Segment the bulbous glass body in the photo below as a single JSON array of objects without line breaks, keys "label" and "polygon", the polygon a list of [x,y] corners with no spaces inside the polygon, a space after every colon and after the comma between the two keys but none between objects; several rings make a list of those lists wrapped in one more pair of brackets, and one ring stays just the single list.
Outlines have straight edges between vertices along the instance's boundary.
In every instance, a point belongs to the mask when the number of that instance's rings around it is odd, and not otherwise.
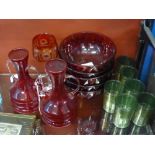
[{"label": "bulbous glass body", "polygon": [[10,88],[10,97],[14,112],[24,114],[37,114],[38,112],[38,98],[36,89],[34,83],[34,79],[31,78],[28,72],[28,51],[25,49],[20,48],[16,49],[13,49],[13,50],[9,52],[8,56],[10,60],[14,65],[16,69],[18,75],[18,79],[16,80],[15,81]]},{"label": "bulbous glass body", "polygon": [[[59,59],[54,59],[49,61],[48,61],[45,66],[46,71],[50,77],[52,84],[52,90],[49,97],[42,100],[41,106],[40,110],[42,119],[44,123],[44,129],[47,135],[48,134],[74,134],[75,129],[73,124],[76,122],[77,114],[77,99],[75,94],[67,91],[65,88],[64,82],[65,78],[66,70],[66,64],[63,60]],[[66,133],[61,131],[66,129]],[[60,132],[55,133],[55,131],[60,131]]]}]

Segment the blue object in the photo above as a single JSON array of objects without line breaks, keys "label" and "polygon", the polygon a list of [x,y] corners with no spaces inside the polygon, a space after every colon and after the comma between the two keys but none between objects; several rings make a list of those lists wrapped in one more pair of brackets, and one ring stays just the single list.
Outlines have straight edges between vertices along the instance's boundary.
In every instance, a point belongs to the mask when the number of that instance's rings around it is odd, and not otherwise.
[{"label": "blue object", "polygon": [[0,94],[0,107],[2,105],[3,101],[1,93]]},{"label": "blue object", "polygon": [[[149,75],[150,67],[152,62],[154,51],[154,49],[152,45],[150,44],[149,43],[147,49],[146,47],[146,52],[144,60],[143,65],[141,68],[140,73],[140,78],[139,76],[140,80],[141,80],[146,84],[147,83],[148,75]],[[155,21],[154,19],[153,24],[151,31],[153,36],[155,36]]]}]

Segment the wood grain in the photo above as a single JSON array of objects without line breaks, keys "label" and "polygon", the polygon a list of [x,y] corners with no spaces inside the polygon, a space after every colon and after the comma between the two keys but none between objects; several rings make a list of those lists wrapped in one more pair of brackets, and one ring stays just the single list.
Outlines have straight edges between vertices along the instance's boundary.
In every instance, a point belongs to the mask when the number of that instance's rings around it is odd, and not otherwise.
[{"label": "wood grain", "polygon": [[59,44],[61,40],[71,33],[83,31],[90,31],[99,32],[104,34],[108,36],[112,39],[113,39],[117,47],[117,56],[120,55],[127,55],[133,57],[135,57],[136,53],[138,36],[140,27],[140,21],[142,20],[119,20],[121,19],[113,20],[114,19],[106,20],[102,19],[98,20],[99,19],[91,20],[80,20],[82,19],[74,20],[64,20],[66,19],[58,20],[52,20],[39,19],[41,20],[29,19],[25,20],[25,19],[18,20],[14,19],[13,20],[9,19],[5,20],[4,19],[0,20],[0,72],[2,73],[3,72],[7,73],[8,71],[6,67],[6,61],[8,57],[8,53],[11,49],[19,47],[23,47],[28,49],[29,51],[29,64],[36,66],[39,71],[43,72],[44,70],[44,63],[40,63],[35,60],[32,55],[32,39],[36,34],[44,32],[52,33],[55,36],[58,43]]}]

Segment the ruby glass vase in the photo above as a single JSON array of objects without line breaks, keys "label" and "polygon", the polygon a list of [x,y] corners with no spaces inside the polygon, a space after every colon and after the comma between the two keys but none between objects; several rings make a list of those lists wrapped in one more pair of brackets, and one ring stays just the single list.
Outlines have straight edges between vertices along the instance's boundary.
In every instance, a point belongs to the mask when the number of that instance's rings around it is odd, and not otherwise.
[{"label": "ruby glass vase", "polygon": [[[76,94],[79,88],[77,87],[74,91],[70,92],[65,88],[65,84],[64,82],[66,78],[66,73],[67,65],[65,61],[60,59],[52,59],[47,62],[45,66],[45,69],[50,79],[52,84],[52,88],[49,94],[49,97],[45,97],[41,100],[40,107],[40,112],[43,123],[43,129],[46,134],[76,134],[75,131],[76,129],[73,124],[76,122],[77,116],[77,109],[78,107]],[[73,76],[69,76],[69,78],[74,78]]]},{"label": "ruby glass vase", "polygon": [[28,51],[25,49],[21,48],[17,48],[10,51],[8,55],[9,59],[7,63],[7,64],[9,71],[10,71],[8,63],[11,62],[14,66],[17,72],[17,77],[14,81],[10,88],[10,97],[14,112],[16,113],[25,114],[37,114],[38,112],[38,98],[36,88],[34,84],[35,79],[31,78],[28,71],[29,67],[28,66]]}]

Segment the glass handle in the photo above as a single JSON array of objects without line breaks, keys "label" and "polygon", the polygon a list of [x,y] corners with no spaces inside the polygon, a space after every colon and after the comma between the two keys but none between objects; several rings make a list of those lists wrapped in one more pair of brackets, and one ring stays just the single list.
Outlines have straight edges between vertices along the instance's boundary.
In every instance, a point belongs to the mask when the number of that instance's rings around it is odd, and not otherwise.
[{"label": "glass handle", "polygon": [[42,114],[41,111],[40,106],[41,108],[41,98],[45,97],[46,95],[49,91],[50,89],[51,91],[52,87],[51,85],[45,86],[43,80],[43,78],[47,78],[48,75],[46,74],[44,75],[40,75],[36,78],[35,83],[34,82],[37,92],[38,99],[39,105],[39,110],[40,114]]},{"label": "glass handle", "polygon": [[69,92],[73,95],[74,95],[78,92],[80,87],[80,83],[78,79],[75,77],[71,75],[66,75],[65,79],[70,78],[71,78],[77,81],[78,84],[76,89],[75,89],[71,92]]},{"label": "glass handle", "polygon": [[32,65],[28,65],[25,70],[29,72],[31,70],[35,72],[36,72],[37,75],[39,75],[39,73],[37,69],[35,69],[37,68]]},{"label": "glass handle", "polygon": [[[36,67],[32,66],[33,65],[28,65],[25,70],[27,71],[32,79],[36,79],[38,77],[39,73]],[[29,72],[32,71],[32,73]]]},{"label": "glass handle", "polygon": [[13,64],[11,60],[7,60],[6,65],[7,68],[11,76],[10,79],[11,83],[15,83],[13,82],[17,81],[18,77],[18,74],[13,74],[11,71],[10,66],[9,68],[10,63],[12,66]]},{"label": "glass handle", "polygon": [[48,75],[46,74],[44,75],[39,75],[37,79],[36,77],[35,84],[35,85],[38,91],[38,96],[42,97],[45,96],[46,92],[48,92],[50,90],[51,86],[50,84],[48,87],[44,85],[43,78],[48,78]]}]

